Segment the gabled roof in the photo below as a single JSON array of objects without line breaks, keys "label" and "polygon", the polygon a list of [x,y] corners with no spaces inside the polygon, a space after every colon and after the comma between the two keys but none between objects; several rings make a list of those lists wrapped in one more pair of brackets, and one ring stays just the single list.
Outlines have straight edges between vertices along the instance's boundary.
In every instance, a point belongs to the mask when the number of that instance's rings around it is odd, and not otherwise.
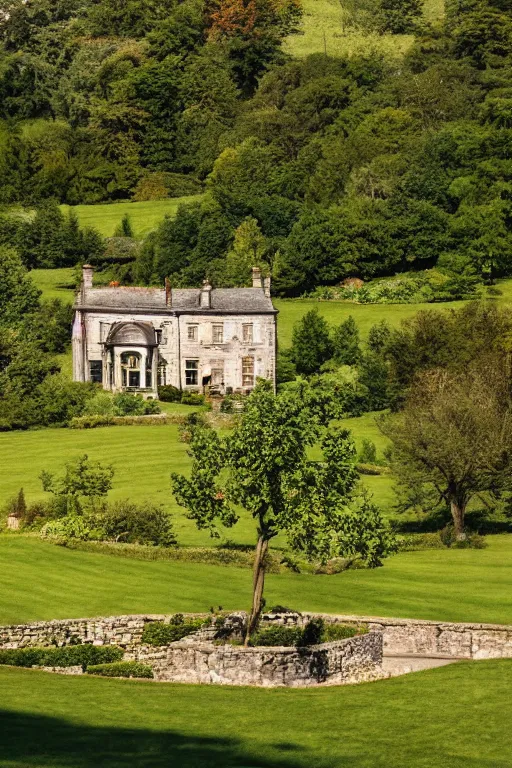
[{"label": "gabled roof", "polygon": [[107,287],[105,288],[86,288],[84,293],[78,295],[76,305],[93,309],[159,310],[163,311],[229,313],[257,312],[266,313],[275,312],[271,299],[265,295],[263,289],[257,288],[223,288],[211,290],[211,309],[200,308],[200,289],[172,289],[170,306],[166,304],[166,289],[156,288],[134,287]]}]

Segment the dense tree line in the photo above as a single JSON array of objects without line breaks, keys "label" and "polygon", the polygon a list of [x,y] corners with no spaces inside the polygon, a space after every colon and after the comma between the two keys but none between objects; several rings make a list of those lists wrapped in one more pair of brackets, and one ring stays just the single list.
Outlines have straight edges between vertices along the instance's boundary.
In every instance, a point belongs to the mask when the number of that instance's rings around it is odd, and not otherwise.
[{"label": "dense tree line", "polygon": [[436,266],[448,274],[475,276],[491,281],[496,276],[510,274],[512,266],[510,144],[512,137],[512,16],[499,5],[476,3],[466,7],[452,3],[443,26],[423,28],[410,52],[400,65],[376,54],[344,60],[321,55],[274,65],[260,80],[256,94],[239,109],[231,129],[223,135],[224,146],[208,178],[209,197],[204,203],[181,209],[176,220],[162,225],[142,254],[140,275],[145,281],[170,275],[176,283],[199,279],[205,268],[205,244],[213,261],[208,268],[220,283],[233,284],[225,261],[239,227],[254,221],[260,260],[273,275],[276,291],[291,296],[356,275],[365,278]]},{"label": "dense tree line", "polygon": [[155,0],[151,1],[36,0],[26,5],[18,0],[0,25],[1,202],[33,204],[51,198],[72,204],[121,199],[144,199],[193,191],[206,181],[207,196],[199,203],[181,208],[175,221],[166,221],[147,241],[127,278],[150,283],[169,276],[175,285],[199,283],[207,270],[218,285],[237,285],[251,260],[273,274],[275,291],[292,296],[354,276],[367,278],[435,267],[448,273],[488,279],[512,273],[510,144],[512,139],[512,12],[501,0],[451,1],[443,22],[427,25],[419,19],[420,5],[412,0],[367,0],[352,11],[357,23],[382,31],[416,31],[415,43],[401,62],[372,51],[366,56],[339,59],[317,54],[298,61],[285,56],[280,43],[301,18],[299,0]]}]

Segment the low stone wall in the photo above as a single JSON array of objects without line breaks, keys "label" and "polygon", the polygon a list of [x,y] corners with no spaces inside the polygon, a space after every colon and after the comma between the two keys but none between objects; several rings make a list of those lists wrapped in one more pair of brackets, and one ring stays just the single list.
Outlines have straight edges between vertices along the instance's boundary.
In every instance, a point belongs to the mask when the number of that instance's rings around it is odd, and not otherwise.
[{"label": "low stone wall", "polygon": [[238,685],[303,687],[325,684],[345,684],[382,678],[382,636],[378,633],[370,633],[345,640],[326,643],[306,648],[247,648],[240,646],[201,643],[193,644],[180,642],[161,648],[139,646],[124,655],[128,659],[151,665],[156,680],[171,682]]},{"label": "low stone wall", "polygon": [[312,618],[321,616],[327,623],[338,623],[367,626],[370,631],[381,633],[383,638],[383,651],[385,656],[396,655],[436,656],[466,659],[512,658],[512,626],[491,624],[438,622],[423,620],[382,618],[363,616],[319,614],[306,613],[302,614],[266,614],[262,620],[271,624],[287,624],[303,626]]},{"label": "low stone wall", "polygon": [[[358,616],[284,612],[264,614],[262,624],[296,625],[303,626],[313,617],[322,617],[326,622],[366,626],[370,632],[349,639],[306,648],[244,648],[240,646],[214,644],[219,636],[213,621],[194,635],[164,648],[141,646],[143,626],[150,621],[170,621],[171,614],[146,614],[103,618],[63,620],[0,627],[0,648],[18,648],[32,646],[60,646],[78,642],[96,645],[117,645],[125,649],[125,660],[134,659],[152,665],[156,679],[183,682],[271,686],[303,686],[323,684],[339,684],[374,679],[382,675],[381,665],[382,657],[409,656],[455,659],[512,658],[512,626],[486,624],[454,623]],[[241,637],[247,614],[240,612],[226,616],[226,627],[221,634]],[[186,614],[190,617],[207,617],[206,614]]]}]

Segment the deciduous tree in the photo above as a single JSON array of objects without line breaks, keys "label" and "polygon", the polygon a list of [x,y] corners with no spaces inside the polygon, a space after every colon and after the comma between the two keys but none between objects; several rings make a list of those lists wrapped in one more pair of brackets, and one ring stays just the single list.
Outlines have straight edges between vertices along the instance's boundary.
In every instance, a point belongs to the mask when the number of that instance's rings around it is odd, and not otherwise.
[{"label": "deciduous tree", "polygon": [[317,463],[308,459],[308,448],[318,441],[320,431],[316,420],[304,406],[300,397],[290,394],[274,395],[269,382],[260,382],[249,399],[240,423],[229,437],[221,438],[213,429],[195,428],[191,443],[191,454],[194,460],[190,477],[172,474],[174,495],[198,526],[215,534],[218,522],[231,527],[238,519],[234,504],[243,508],[252,516],[257,528],[257,543],[254,563],[252,608],[248,624],[246,642],[255,628],[264,604],[263,597],[267,554],[270,542],[280,533],[287,535],[291,547],[313,559],[323,560],[334,556],[359,554],[370,567],[378,566],[391,547],[391,537],[377,510],[366,498],[351,506],[358,476],[354,466],[355,449],[348,432],[338,428],[325,433],[321,441],[323,460]]},{"label": "deciduous tree", "polygon": [[510,362],[506,356],[489,356],[480,358],[464,370],[453,371],[438,369],[423,372],[415,381],[401,414],[380,418],[380,429],[393,443],[393,466],[401,488],[409,499],[418,498],[419,489],[425,490],[436,503],[443,502],[450,508],[457,539],[465,538],[465,515],[469,502],[478,494],[498,495],[508,487],[512,464],[512,420]]}]

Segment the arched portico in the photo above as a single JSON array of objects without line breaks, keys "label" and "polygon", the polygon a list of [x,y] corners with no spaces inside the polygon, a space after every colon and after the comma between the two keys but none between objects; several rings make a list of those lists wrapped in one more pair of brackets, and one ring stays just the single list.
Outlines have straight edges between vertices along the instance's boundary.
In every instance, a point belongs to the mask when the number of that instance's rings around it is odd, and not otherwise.
[{"label": "arched portico", "polygon": [[136,392],[155,397],[157,396],[158,352],[158,345],[154,328],[151,323],[128,321],[114,324],[111,328],[105,344],[104,359],[105,370],[104,381],[108,388],[115,392],[124,391]]}]

